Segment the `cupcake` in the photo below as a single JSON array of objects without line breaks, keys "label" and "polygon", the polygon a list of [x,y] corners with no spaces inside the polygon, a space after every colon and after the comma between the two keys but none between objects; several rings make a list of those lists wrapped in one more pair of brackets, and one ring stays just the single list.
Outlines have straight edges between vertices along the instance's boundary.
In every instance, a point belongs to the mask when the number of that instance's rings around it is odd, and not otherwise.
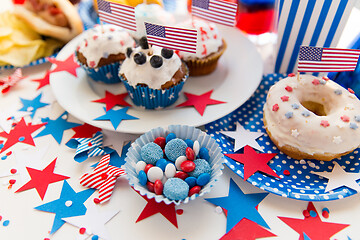
[{"label": "cupcake", "polygon": [[190,76],[199,76],[209,74],[213,72],[216,68],[218,60],[224,52],[226,48],[226,44],[225,40],[221,37],[217,28],[215,24],[202,20],[195,18],[179,24],[179,27],[193,28],[197,29],[198,33],[197,38],[197,49],[196,54],[181,51],[178,53],[180,57],[187,65],[189,69]]},{"label": "cupcake", "polygon": [[139,40],[139,47],[135,48],[128,48],[126,54],[127,58],[123,63],[120,69],[119,74],[120,78],[124,83],[130,97],[135,105],[144,107],[147,109],[163,108],[175,103],[184,84],[188,77],[188,68],[172,50],[154,46],[150,49],[145,36]]},{"label": "cupcake", "polygon": [[128,47],[135,47],[135,40],[122,28],[111,25],[105,25],[101,26],[98,26],[85,32],[86,37],[81,41],[76,50],[76,58],[81,67],[83,67],[87,73],[93,80],[108,83],[116,83],[120,82],[118,75],[119,67],[126,58],[125,52]]},{"label": "cupcake", "polygon": [[124,166],[130,185],[142,195],[146,195],[149,199],[154,198],[158,202],[164,201],[167,205],[173,203],[177,205],[181,203],[187,203],[197,197],[209,192],[218,178],[222,173],[224,157],[219,146],[213,138],[195,127],[176,125],[170,125],[167,130],[162,128],[155,128],[139,137],[130,147],[125,160],[126,162]]}]

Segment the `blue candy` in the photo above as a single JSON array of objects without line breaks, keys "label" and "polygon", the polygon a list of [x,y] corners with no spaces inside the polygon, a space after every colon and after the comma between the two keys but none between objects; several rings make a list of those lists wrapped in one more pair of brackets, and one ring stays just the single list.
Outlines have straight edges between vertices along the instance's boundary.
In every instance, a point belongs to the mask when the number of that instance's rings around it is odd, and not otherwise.
[{"label": "blue candy", "polygon": [[196,185],[196,180],[198,180],[194,177],[187,177],[185,180],[185,181],[189,186],[190,189]]},{"label": "blue candy", "polygon": [[200,174],[196,181],[196,184],[200,186],[203,186],[207,184],[208,182],[209,184],[210,178],[211,177],[209,173],[203,173],[201,174]]},{"label": "blue candy", "polygon": [[200,148],[199,155],[199,156],[201,159],[205,159],[207,161],[211,160],[210,159],[209,152],[207,148],[204,147]]},{"label": "blue candy", "polygon": [[141,150],[141,156],[142,160],[148,164],[150,164],[155,165],[158,160],[162,158],[163,158],[163,151],[160,146],[153,142],[150,142],[142,147]]},{"label": "blue candy", "polygon": [[171,200],[181,200],[185,199],[188,195],[189,190],[189,186],[186,182],[179,178],[171,178],[167,180],[164,185],[163,193],[165,196],[166,197]]},{"label": "blue candy", "polygon": [[188,147],[190,147],[192,150],[194,142],[190,139],[186,139],[185,141]]},{"label": "blue candy", "polygon": [[173,139],[177,138],[175,137],[177,136],[173,133],[169,133],[166,138],[166,143],[167,143]]},{"label": "blue candy", "polygon": [[156,163],[156,166],[160,168],[164,171],[165,171],[166,166],[168,163],[168,161],[166,159],[162,158],[163,159],[159,159]]},{"label": "blue candy", "polygon": [[196,166],[194,171],[187,173],[190,174],[188,175],[196,178],[200,176],[200,174],[205,173],[211,174],[211,167],[207,161],[203,159],[195,159],[194,162]]},{"label": "blue candy", "polygon": [[165,153],[169,160],[175,162],[178,157],[181,156],[186,156],[186,148],[188,147],[184,140],[177,138],[171,140],[166,144],[165,149]]},{"label": "blue candy", "polygon": [[146,171],[140,170],[138,176],[139,181],[141,185],[146,186],[147,182],[147,176],[145,172]]}]

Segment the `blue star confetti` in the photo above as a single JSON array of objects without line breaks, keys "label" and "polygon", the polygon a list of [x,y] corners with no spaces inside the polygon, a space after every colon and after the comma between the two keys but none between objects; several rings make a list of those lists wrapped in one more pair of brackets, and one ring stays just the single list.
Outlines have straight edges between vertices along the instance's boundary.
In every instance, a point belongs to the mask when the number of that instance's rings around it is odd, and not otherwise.
[{"label": "blue star confetti", "polygon": [[204,199],[213,204],[221,207],[227,210],[227,225],[226,232],[228,232],[240,221],[244,218],[252,221],[257,223],[262,226],[270,229],[268,225],[261,216],[255,207],[269,194],[267,193],[244,194],[241,190],[231,178],[230,181],[229,193],[227,197],[220,197],[218,198]]},{"label": "blue star confetti", "polygon": [[117,110],[110,109],[110,110],[106,112],[106,108],[104,106],[104,109],[106,113],[103,115],[99,117],[94,119],[95,120],[110,120],[110,121],[114,128],[116,130],[122,120],[134,120],[139,118],[127,114],[126,112],[128,111],[129,107],[127,107]]},{"label": "blue star confetti", "polygon": [[42,94],[41,92],[38,96],[31,100],[20,98],[21,101],[23,105],[23,107],[18,110],[20,111],[24,111],[31,112],[30,116],[33,118],[37,110],[38,109],[46,106],[50,104],[46,103],[44,103],[40,101],[42,96]]},{"label": "blue star confetti", "polygon": [[89,189],[76,193],[71,187],[66,180],[65,180],[62,188],[60,198],[51,202],[35,207],[35,209],[46,212],[55,213],[55,217],[50,234],[54,233],[66,222],[62,218],[77,216],[84,215],[87,209],[83,203],[95,192],[95,189]]},{"label": "blue star confetti", "polygon": [[52,120],[48,118],[41,118],[42,122],[47,122],[47,124],[43,130],[38,134],[35,137],[35,138],[47,135],[52,135],[55,140],[60,144],[62,140],[63,135],[63,131],[82,125],[77,123],[69,122],[66,120],[69,113],[65,112],[64,113],[60,115],[57,119],[53,120]]}]

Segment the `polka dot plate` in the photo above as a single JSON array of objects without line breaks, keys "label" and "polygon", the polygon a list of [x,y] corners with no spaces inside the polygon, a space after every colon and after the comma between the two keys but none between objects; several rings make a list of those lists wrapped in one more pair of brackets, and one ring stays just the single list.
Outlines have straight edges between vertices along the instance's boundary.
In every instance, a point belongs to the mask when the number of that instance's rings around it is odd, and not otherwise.
[{"label": "polka dot plate", "polygon": [[[331,191],[324,192],[329,179],[310,173],[315,172],[332,171],[335,160],[347,172],[351,172],[356,173],[360,172],[360,154],[358,149],[347,155],[331,161],[303,160],[292,159],[278,150],[266,133],[262,119],[263,113],[262,109],[265,102],[268,90],[276,81],[287,76],[276,74],[271,74],[264,77],[259,87],[250,99],[235,111],[216,121],[205,125],[206,130],[220,145],[224,153],[233,153],[234,145],[234,140],[220,133],[220,131],[236,131],[236,122],[239,122],[246,129],[253,132],[257,131],[265,134],[256,140],[263,149],[265,153],[278,153],[268,164],[280,177],[280,179],[258,172],[257,172],[246,180],[252,184],[264,190],[284,197],[308,201],[324,201],[340,199],[350,196],[358,192],[345,186],[337,188]],[[243,178],[244,174],[244,165],[226,157],[225,164],[238,175]],[[284,171],[288,172],[291,174],[284,174]],[[239,149],[239,154],[243,151]],[[356,181],[360,183],[360,179]]]}]

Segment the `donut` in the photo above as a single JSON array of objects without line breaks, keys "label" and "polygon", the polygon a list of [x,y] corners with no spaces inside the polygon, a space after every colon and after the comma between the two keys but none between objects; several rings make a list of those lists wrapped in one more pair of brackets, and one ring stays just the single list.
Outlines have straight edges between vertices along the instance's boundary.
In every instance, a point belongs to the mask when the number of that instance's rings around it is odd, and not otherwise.
[{"label": "donut", "polygon": [[288,77],[281,80],[274,85],[269,89],[266,101],[263,110],[263,119],[265,128],[270,138],[273,142],[282,152],[295,159],[313,159],[327,161],[348,154],[360,146],[360,101],[355,95],[326,77],[322,78],[318,78],[311,75],[301,75],[297,76],[289,75]]}]

